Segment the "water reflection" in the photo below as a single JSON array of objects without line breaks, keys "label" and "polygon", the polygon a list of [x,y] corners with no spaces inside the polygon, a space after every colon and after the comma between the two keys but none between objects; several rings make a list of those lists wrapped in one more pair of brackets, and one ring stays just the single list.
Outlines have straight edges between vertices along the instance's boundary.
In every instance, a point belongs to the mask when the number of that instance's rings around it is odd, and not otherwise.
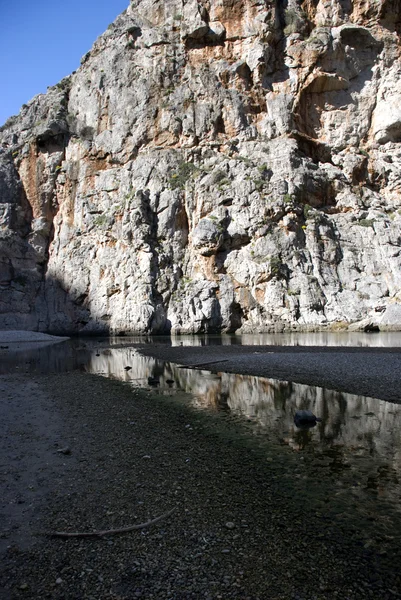
[{"label": "water reflection", "polygon": [[[366,494],[374,494],[391,500],[394,506],[399,507],[401,467],[401,405],[366,397],[337,392],[316,387],[253,376],[224,373],[213,374],[208,371],[180,367],[176,364],[142,356],[131,346],[132,340],[128,338],[116,338],[112,340],[75,340],[24,352],[14,353],[8,350],[0,356],[0,373],[13,372],[59,372],[81,368],[87,371],[128,382],[133,386],[150,388],[172,396],[181,391],[188,393],[187,401],[197,408],[217,411],[240,420],[261,442],[291,448],[308,467],[307,472],[323,473],[336,476],[336,483],[340,484],[339,494],[352,492],[353,496],[361,497],[366,502]],[[297,410],[310,410],[323,420],[311,429],[301,430],[294,425],[294,415]],[[215,336],[216,343],[224,341],[224,336]],[[195,338],[187,337],[193,344]],[[170,338],[166,338],[165,343],[171,343]],[[137,339],[143,344],[143,337]]]},{"label": "water reflection", "polygon": [[[89,371],[129,382],[134,386],[153,388],[164,394],[176,394],[178,389],[189,393],[192,405],[210,410],[223,411],[246,420],[254,434],[270,441],[287,445],[297,452],[312,456],[331,473],[349,473],[352,481],[358,481],[364,490],[375,490],[397,499],[400,492],[398,483],[401,472],[401,406],[376,399],[343,393],[316,387],[253,376],[224,373],[213,374],[205,370],[182,368],[175,364],[142,356],[132,349],[126,348],[115,349],[109,348],[92,355],[85,368]],[[294,413],[300,409],[310,410],[323,420],[313,428],[301,430],[294,425]]]},{"label": "water reflection", "polygon": [[323,346],[366,347],[401,347],[401,333],[397,332],[363,333],[365,332],[330,332],[290,333],[268,334],[244,334],[240,336],[242,345],[270,345],[293,346]]},{"label": "water reflection", "polygon": [[18,351],[14,351],[12,343],[6,344],[7,348],[0,354],[0,374],[15,372],[37,372],[41,373],[62,372],[73,370],[81,367],[90,359],[91,351],[85,344],[77,340],[68,340],[54,344],[36,344],[37,347],[32,348],[28,343],[25,350],[21,343]]},{"label": "water reflection", "polygon": [[173,347],[180,346],[193,346],[197,347],[214,346],[245,345],[307,346],[354,347],[401,347],[401,332],[393,332],[366,333],[362,332],[313,332],[307,333],[289,332],[287,333],[236,334],[227,334],[219,335],[215,334],[168,336],[143,336],[112,337],[106,340],[112,345],[155,344],[165,344]]}]

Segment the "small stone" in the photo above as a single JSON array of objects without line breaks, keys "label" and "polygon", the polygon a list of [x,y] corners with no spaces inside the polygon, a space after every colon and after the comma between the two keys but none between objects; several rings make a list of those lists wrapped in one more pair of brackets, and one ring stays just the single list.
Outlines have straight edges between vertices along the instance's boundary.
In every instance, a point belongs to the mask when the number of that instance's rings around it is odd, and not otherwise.
[{"label": "small stone", "polygon": [[61,579],[60,577],[56,579],[56,584],[59,585],[63,583],[62,577]]},{"label": "small stone", "polygon": [[230,529],[234,529],[235,527],[235,526],[234,522],[226,522],[225,525],[226,528]]},{"label": "small stone", "polygon": [[21,590],[27,590],[29,586],[28,585],[27,583],[24,583],[20,585],[19,588]]}]

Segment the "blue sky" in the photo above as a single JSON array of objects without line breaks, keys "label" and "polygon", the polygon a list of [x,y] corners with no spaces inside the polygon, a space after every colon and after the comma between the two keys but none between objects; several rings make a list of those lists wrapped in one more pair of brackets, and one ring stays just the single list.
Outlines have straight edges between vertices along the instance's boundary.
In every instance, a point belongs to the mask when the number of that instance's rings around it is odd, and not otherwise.
[{"label": "blue sky", "polygon": [[47,87],[53,85],[79,67],[81,57],[89,50],[95,40],[120,13],[128,7],[130,0],[0,0],[0,126],[4,123],[8,117],[19,112],[22,104],[26,103],[36,94],[46,92]]}]

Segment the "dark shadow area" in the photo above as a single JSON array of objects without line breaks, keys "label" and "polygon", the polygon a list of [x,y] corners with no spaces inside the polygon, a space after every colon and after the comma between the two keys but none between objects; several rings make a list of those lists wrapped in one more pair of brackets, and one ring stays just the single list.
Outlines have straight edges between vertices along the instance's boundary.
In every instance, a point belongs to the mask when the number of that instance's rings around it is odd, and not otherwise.
[{"label": "dark shadow area", "polygon": [[72,339],[62,342],[49,344],[45,342],[39,342],[36,349],[29,349],[29,343],[27,344],[28,349],[23,349],[23,344],[18,345],[22,348],[15,352],[12,342],[8,344],[7,351],[1,350],[0,370],[0,374],[15,373],[23,374],[24,373],[60,373],[84,368],[91,355],[91,350],[87,348],[87,344],[84,340],[78,339]]},{"label": "dark shadow area", "polygon": [[299,131],[293,131],[290,136],[297,140],[299,151],[306,157],[311,159],[315,164],[322,163],[332,163],[332,155],[330,146],[320,141],[306,135]]},{"label": "dark shadow area", "polygon": [[401,0],[385,0],[381,4],[381,9],[379,17],[380,19],[380,24],[385,27],[391,31],[395,31],[399,36],[401,33]]},{"label": "dark shadow area", "polygon": [[224,47],[225,41],[220,39],[216,39],[210,34],[206,34],[203,38],[197,39],[189,38],[185,40],[185,46],[187,50],[199,50],[209,47]]}]

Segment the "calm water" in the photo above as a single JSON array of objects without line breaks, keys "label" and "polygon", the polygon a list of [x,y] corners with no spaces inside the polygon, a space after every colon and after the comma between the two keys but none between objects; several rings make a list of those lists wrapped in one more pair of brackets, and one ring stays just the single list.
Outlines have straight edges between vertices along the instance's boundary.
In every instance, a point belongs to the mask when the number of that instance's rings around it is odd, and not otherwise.
[{"label": "calm water", "polygon": [[[220,412],[243,421],[251,434],[259,437],[261,443],[281,445],[315,461],[328,473],[335,476],[344,493],[349,493],[350,486],[357,495],[376,494],[398,503],[401,495],[401,406],[376,399],[333,391],[321,388],[259,377],[233,374],[222,372],[215,374],[208,371],[184,368],[172,363],[142,356],[132,348],[103,348],[93,353],[84,368],[89,372],[128,382],[134,387],[153,389],[161,394],[175,396],[179,391],[188,393],[187,402],[198,409]],[[294,423],[294,415],[297,409],[308,409],[323,419],[317,426],[307,430],[298,429]]]},{"label": "calm water", "polygon": [[[1,355],[0,372],[62,371],[78,369],[127,382],[134,387],[151,389],[161,394],[183,399],[185,391],[185,402],[198,409],[217,412],[238,420],[251,435],[257,437],[261,444],[272,445],[298,454],[300,459],[319,467],[320,472],[335,478],[339,494],[351,494],[359,501],[378,497],[390,501],[395,508],[401,506],[401,406],[376,399],[343,393],[316,387],[258,377],[223,373],[213,374],[206,370],[182,368],[175,364],[140,355],[134,347],[135,343],[153,342],[150,338],[134,337],[105,340],[79,339],[34,351],[15,354],[9,349]],[[401,334],[319,334],[292,334],[249,336],[212,336],[169,338],[157,338],[158,343],[198,345],[239,343],[250,344],[333,345],[354,345],[401,346]],[[301,431],[294,424],[294,415],[297,409],[310,409],[323,420],[313,428]]]},{"label": "calm water", "polygon": [[315,346],[368,347],[401,347],[401,332],[385,332],[373,333],[351,332],[314,332],[312,333],[268,333],[262,334],[222,335],[206,334],[194,336],[189,335],[175,336],[144,336],[118,337],[110,338],[110,344],[122,344],[151,343],[155,342],[173,346],[194,346],[227,345],[267,345],[290,346]]}]

